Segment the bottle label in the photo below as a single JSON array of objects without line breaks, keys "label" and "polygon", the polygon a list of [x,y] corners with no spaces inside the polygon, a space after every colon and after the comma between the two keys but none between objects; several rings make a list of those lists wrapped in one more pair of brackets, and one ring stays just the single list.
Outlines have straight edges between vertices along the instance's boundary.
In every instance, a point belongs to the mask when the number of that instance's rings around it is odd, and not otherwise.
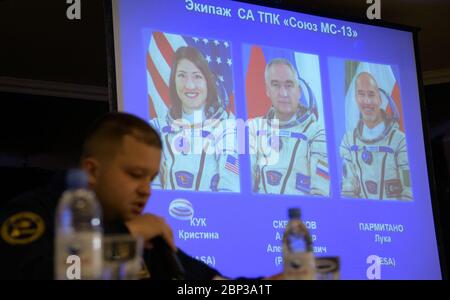
[{"label": "bottle label", "polygon": [[[60,280],[75,279],[85,279],[89,280],[96,279],[100,279],[102,275],[102,263],[103,259],[102,238],[102,234],[98,232],[80,232],[82,233],[62,234],[58,234],[55,243],[55,271],[56,279]],[[73,261],[68,258],[76,256],[80,260]]]},{"label": "bottle label", "polygon": [[315,279],[316,273],[315,260],[314,256],[312,252],[291,252],[283,254],[284,268],[284,273],[285,279],[302,280],[311,280]]}]

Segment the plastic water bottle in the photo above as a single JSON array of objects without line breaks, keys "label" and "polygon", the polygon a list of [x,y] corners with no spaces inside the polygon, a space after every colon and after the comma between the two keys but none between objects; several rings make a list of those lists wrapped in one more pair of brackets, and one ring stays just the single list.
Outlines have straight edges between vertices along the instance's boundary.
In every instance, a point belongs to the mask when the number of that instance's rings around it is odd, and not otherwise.
[{"label": "plastic water bottle", "polygon": [[102,263],[103,259],[102,242],[103,233],[101,208],[94,193],[88,189],[88,182],[87,175],[81,170],[70,170],[66,177],[68,189],[62,195],[56,212],[55,229],[55,278],[59,280],[72,279],[101,279],[102,273]]},{"label": "plastic water bottle", "polygon": [[298,280],[311,280],[315,279],[316,268],[315,265],[315,261],[311,236],[306,226],[301,219],[301,211],[297,208],[292,208],[288,210],[289,220],[283,238],[283,251],[284,273],[285,279]]}]

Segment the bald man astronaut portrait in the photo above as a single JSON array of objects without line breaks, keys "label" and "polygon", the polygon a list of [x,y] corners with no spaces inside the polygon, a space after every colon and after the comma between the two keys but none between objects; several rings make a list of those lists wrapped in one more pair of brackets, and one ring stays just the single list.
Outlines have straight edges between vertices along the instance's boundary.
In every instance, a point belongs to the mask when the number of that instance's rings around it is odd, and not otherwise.
[{"label": "bald man astronaut portrait", "polygon": [[[376,78],[371,72],[358,70],[354,76],[353,83],[348,89],[354,89],[354,95],[350,96],[348,103],[357,107],[353,110],[359,115],[355,120],[354,128],[348,128],[341,142],[339,151],[342,163],[341,193],[343,197],[384,200],[412,200],[412,194],[410,172],[405,133],[400,128],[400,115],[396,103],[390,94],[386,91],[387,87],[380,86],[381,78]],[[348,115],[350,110],[346,109]],[[351,117],[346,115],[346,119]]]}]

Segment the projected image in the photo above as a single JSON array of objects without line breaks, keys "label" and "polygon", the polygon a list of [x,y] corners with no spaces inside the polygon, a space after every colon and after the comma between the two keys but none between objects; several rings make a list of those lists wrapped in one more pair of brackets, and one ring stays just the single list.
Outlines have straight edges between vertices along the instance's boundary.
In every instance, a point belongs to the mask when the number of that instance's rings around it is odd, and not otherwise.
[{"label": "projected image", "polygon": [[[391,66],[371,63],[352,61],[345,61],[345,70],[346,92],[345,99],[345,119],[346,131],[341,141],[340,148],[340,154],[342,161],[342,196],[346,197],[370,199],[412,200],[411,183],[406,141],[401,110],[401,102],[399,86]],[[345,120],[338,120],[339,123]]]},{"label": "projected image", "polygon": [[244,45],[244,61],[246,68],[246,92],[249,134],[249,152],[251,160],[252,188],[255,193],[287,195],[312,195],[329,196],[330,181],[324,124],[319,58],[315,55],[296,52],[288,50],[250,45]]},{"label": "projected image", "polygon": [[163,144],[159,174],[152,184],[152,194],[143,212],[163,217],[172,230],[177,247],[230,278],[253,278],[283,273],[282,239],[290,208],[300,208],[303,220],[313,238],[314,257],[339,257],[341,279],[442,279],[431,195],[433,176],[428,167],[427,147],[428,139],[423,132],[415,47],[416,32],[403,27],[360,23],[236,1],[163,1],[145,0],[138,1],[118,0],[112,1],[112,27],[106,31],[114,37],[114,50],[108,59],[116,64],[110,69],[111,83],[117,98],[111,93],[111,108],[130,113],[148,121],[160,134]]},{"label": "projected image", "polygon": [[226,41],[158,32],[152,32],[147,54],[147,84],[150,107],[151,125],[160,133],[163,143],[163,154],[159,176],[152,184],[155,189],[184,190],[218,192],[239,192],[240,188],[235,121],[233,110],[233,99],[234,95],[232,71],[231,44]]}]

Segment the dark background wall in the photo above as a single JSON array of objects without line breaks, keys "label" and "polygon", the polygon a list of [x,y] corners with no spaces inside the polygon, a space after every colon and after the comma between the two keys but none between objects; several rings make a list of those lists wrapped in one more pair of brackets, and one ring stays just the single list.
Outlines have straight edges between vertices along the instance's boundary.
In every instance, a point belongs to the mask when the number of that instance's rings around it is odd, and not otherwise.
[{"label": "dark background wall", "polygon": [[[17,194],[45,183],[55,171],[77,165],[82,140],[90,124],[98,117],[109,110],[107,99],[107,71],[105,33],[102,1],[82,0],[82,19],[78,21],[68,21],[65,14],[67,6],[64,0],[0,0],[0,176],[2,180],[0,196],[0,204]],[[443,245],[447,251],[450,247],[449,209],[450,193],[450,112],[447,104],[450,98],[450,1],[440,0],[417,0],[413,1],[391,0],[382,0],[382,17],[385,21],[421,27],[419,35],[420,57],[425,82],[423,102],[429,124],[430,160],[433,164],[436,191],[434,205],[441,230]],[[365,0],[322,0],[310,1],[255,1],[256,2],[275,2],[285,7],[310,12],[349,17],[364,18],[367,5]]]}]

